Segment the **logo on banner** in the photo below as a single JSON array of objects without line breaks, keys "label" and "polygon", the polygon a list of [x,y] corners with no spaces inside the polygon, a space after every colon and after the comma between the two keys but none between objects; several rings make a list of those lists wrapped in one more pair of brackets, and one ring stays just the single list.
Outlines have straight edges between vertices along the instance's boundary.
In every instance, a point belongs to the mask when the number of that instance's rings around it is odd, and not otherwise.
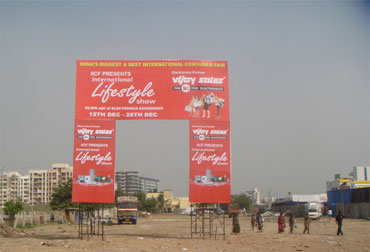
[{"label": "logo on banner", "polygon": [[215,84],[222,85],[226,77],[219,78],[213,77],[200,77],[198,80],[197,77],[190,77],[182,75],[183,76],[172,77],[172,82],[178,85],[182,88],[177,87],[173,87],[174,90],[180,90],[185,93],[186,93],[192,90],[207,91],[222,91],[225,89],[222,87],[210,87],[198,86],[194,86],[196,82],[199,84],[210,84],[214,85]]}]

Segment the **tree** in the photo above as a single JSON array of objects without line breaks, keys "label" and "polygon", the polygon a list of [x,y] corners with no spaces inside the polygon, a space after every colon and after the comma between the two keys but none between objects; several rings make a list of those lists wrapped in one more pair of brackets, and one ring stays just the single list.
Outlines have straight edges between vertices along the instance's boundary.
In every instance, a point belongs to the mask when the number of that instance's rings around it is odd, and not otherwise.
[{"label": "tree", "polygon": [[69,215],[68,208],[76,208],[77,204],[76,203],[72,203],[72,180],[70,180],[66,183],[60,184],[54,189],[51,202],[49,204],[53,211],[54,210],[64,210],[67,220],[70,221]]},{"label": "tree", "polygon": [[156,209],[158,202],[155,198],[150,198],[145,200],[144,207],[145,211],[149,212],[153,212]]},{"label": "tree", "polygon": [[160,193],[157,199],[158,203],[158,208],[160,209],[161,213],[164,207],[164,202],[165,204],[164,200],[164,196],[162,192],[161,195]]},{"label": "tree", "polygon": [[115,201],[117,204],[117,198],[121,196],[125,196],[125,195],[120,189],[116,189],[118,190],[115,190]]},{"label": "tree", "polygon": [[136,192],[135,195],[137,197],[138,201],[138,210],[141,211],[145,211],[146,209],[145,210],[146,194],[143,192]]},{"label": "tree", "polygon": [[15,215],[24,209],[24,206],[21,200],[21,199],[18,198],[17,201],[12,200],[8,201],[4,204],[4,213],[7,215],[9,215],[10,220],[14,220],[15,219]]},{"label": "tree", "polygon": [[231,195],[231,200],[232,204],[237,204],[242,209],[244,208],[248,210],[251,210],[253,206],[252,201],[249,197],[245,196],[247,195],[243,193],[235,195]]}]

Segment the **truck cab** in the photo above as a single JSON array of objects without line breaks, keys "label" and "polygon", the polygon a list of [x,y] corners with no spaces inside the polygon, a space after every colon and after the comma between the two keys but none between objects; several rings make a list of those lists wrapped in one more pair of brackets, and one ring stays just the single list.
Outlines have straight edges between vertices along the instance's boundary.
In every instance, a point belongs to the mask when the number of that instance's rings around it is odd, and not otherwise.
[{"label": "truck cab", "polygon": [[117,205],[116,203],[117,211],[117,216],[118,224],[127,223],[137,224],[138,214],[138,210],[137,197],[127,196],[122,196],[117,198]]}]

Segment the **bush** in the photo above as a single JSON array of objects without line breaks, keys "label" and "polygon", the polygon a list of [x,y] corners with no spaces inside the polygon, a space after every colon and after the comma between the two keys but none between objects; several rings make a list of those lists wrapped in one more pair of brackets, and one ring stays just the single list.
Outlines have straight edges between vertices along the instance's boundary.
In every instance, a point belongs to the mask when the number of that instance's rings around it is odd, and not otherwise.
[{"label": "bush", "polygon": [[16,202],[12,201],[14,200],[7,201],[4,205],[4,211],[5,215],[9,215],[10,220],[14,220],[15,219],[15,215],[24,209],[24,206],[21,200],[19,199],[18,198]]}]

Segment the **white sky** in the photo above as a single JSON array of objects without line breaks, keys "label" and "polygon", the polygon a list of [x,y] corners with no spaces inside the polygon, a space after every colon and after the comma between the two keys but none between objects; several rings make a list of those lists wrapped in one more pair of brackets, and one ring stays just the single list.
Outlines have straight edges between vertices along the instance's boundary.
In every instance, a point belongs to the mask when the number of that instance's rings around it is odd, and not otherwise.
[{"label": "white sky", "polygon": [[[370,165],[369,102],[369,1],[163,1],[1,1],[1,152],[0,167],[25,173],[30,169],[49,169],[54,162],[66,162],[72,164],[75,81],[75,60],[80,59],[151,60],[160,59],[188,59],[227,60],[229,64],[232,148],[232,193],[240,193],[257,186],[264,192],[271,190],[275,195],[284,196],[289,192],[296,194],[308,194],[325,192],[327,180],[332,179],[335,173],[350,172],[355,165]],[[187,195],[189,167],[188,121],[118,121],[116,170],[138,170],[142,176],[161,179],[161,189],[172,188],[176,195]]]}]

